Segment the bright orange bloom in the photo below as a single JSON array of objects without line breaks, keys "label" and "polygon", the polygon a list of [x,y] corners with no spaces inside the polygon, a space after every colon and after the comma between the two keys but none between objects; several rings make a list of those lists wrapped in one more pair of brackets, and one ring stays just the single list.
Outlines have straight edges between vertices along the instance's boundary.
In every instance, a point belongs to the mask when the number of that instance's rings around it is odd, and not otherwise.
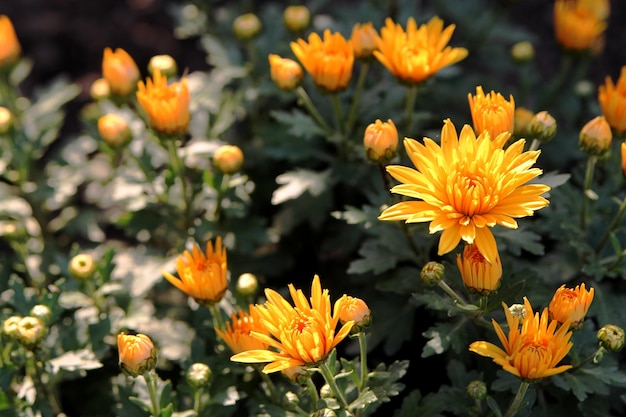
[{"label": "bright orange bloom", "polygon": [[215,303],[221,300],[225,293],[228,284],[227,273],[227,261],[226,248],[222,246],[221,236],[215,240],[215,250],[211,241],[207,242],[206,247],[206,254],[202,252],[197,246],[194,246],[192,252],[186,251],[181,255],[179,255],[176,261],[176,268],[179,278],[177,278],[168,272],[162,271],[165,278],[173,285],[193,298],[199,303],[204,305]]},{"label": "bright orange bloom", "polygon": [[149,119],[150,126],[158,132],[170,135],[178,135],[183,134],[186,130],[190,119],[189,102],[190,98],[186,79],[168,85],[166,77],[161,74],[159,70],[156,70],[152,78],[148,78],[146,83],[140,81],[138,85],[137,98],[140,104],[147,114]]},{"label": "bright orange bloom", "polygon": [[339,301],[335,302],[332,312],[330,298],[328,290],[322,290],[319,278],[316,274],[313,280],[311,291],[310,304],[301,290],[297,290],[290,283],[289,290],[295,306],[290,305],[279,293],[270,289],[266,289],[265,294],[268,300],[262,305],[253,306],[260,318],[260,324],[270,333],[251,331],[251,335],[269,346],[273,350],[267,349],[251,350],[234,355],[231,360],[238,362],[253,363],[271,362],[263,368],[263,373],[270,373],[301,365],[314,365],[323,360],[350,332],[353,325],[352,321],[347,322],[336,332],[339,319]]},{"label": "bright orange bloom", "polygon": [[157,355],[156,350],[152,341],[149,337],[143,334],[131,335],[127,335],[122,332],[117,337],[119,356],[119,364],[123,371],[130,375],[135,377],[151,370],[156,366]]},{"label": "bright orange bloom", "polygon": [[528,300],[524,298],[525,315],[519,326],[519,319],[512,314],[503,302],[503,306],[509,329],[508,337],[497,322],[492,319],[493,326],[504,349],[498,347],[491,343],[484,341],[473,342],[470,346],[469,350],[483,356],[489,357],[506,371],[524,380],[536,380],[564,372],[572,367],[571,365],[556,366],[568,353],[573,344],[570,340],[572,332],[568,330],[569,326],[562,326],[557,330],[557,320],[549,321],[548,308],[544,309],[542,313],[534,313]]},{"label": "bright orange bloom", "polygon": [[470,292],[475,292],[484,295],[488,294],[499,288],[502,275],[502,266],[499,256],[496,257],[494,262],[488,262],[480,252],[475,245],[466,245],[462,255],[457,253],[457,264],[461,274],[464,283]]},{"label": "bright orange bloom", "polygon": [[594,296],[594,287],[586,291],[584,283],[572,289],[568,288],[563,285],[556,291],[550,303],[548,308],[551,320],[556,320],[560,325],[570,320],[572,329],[580,328],[590,306]]},{"label": "bright orange bloom", "polygon": [[136,63],[130,55],[125,50],[118,48],[114,51],[108,47],[104,49],[104,54],[102,62],[102,74],[109,84],[110,90],[113,94],[125,96],[133,92],[137,87],[137,83],[140,77],[140,73]]},{"label": "bright orange bloom", "polygon": [[487,129],[492,139],[496,137],[501,133],[506,132],[513,133],[514,129],[515,102],[511,94],[508,102],[500,93],[493,91],[485,95],[481,85],[476,88],[476,96],[468,95],[468,99],[473,122],[474,129],[478,135]]},{"label": "bright orange bloom", "polygon": [[355,56],[358,59],[366,59],[371,57],[374,51],[378,49],[378,43],[380,39],[378,33],[371,22],[361,24],[361,23],[355,24],[352,31],[351,38]]},{"label": "bright orange bloom", "polygon": [[250,306],[250,314],[239,309],[239,314],[232,313],[231,317],[231,321],[227,323],[225,332],[215,327],[217,333],[229,347],[234,354],[240,353],[246,351],[258,349],[268,349],[267,344],[250,335],[252,331],[260,333],[268,333],[260,324],[259,317],[256,309]]},{"label": "bright orange bloom", "polygon": [[275,84],[281,89],[289,91],[295,89],[300,83],[303,77],[303,72],[301,67],[298,63],[291,59],[281,57],[275,54],[270,54],[268,58],[270,66],[270,75]]},{"label": "bright orange bloom", "polygon": [[404,142],[407,153],[417,170],[402,166],[388,166],[387,170],[394,178],[402,183],[392,188],[392,192],[423,200],[400,202],[388,208],[379,216],[379,220],[403,220],[409,223],[430,222],[429,230],[431,234],[442,231],[437,254],[442,255],[453,250],[461,240],[475,245],[488,262],[494,263],[498,255],[495,239],[489,228],[498,224],[510,228],[517,228],[516,218],[533,215],[534,211],[542,208],[550,203],[540,195],[551,189],[548,185],[526,183],[542,173],[540,168],[531,168],[539,155],[539,151],[524,152],[525,141],[521,138],[506,149],[502,149],[511,134],[504,133],[492,139],[486,131],[477,137],[470,125],[465,125],[458,136],[453,123],[447,118],[441,132],[441,146],[426,137],[423,144],[407,137]]},{"label": "bright orange bloom", "polygon": [[601,37],[607,26],[606,22],[597,16],[602,11],[589,8],[586,1],[576,0],[556,0],[554,8],[554,17],[555,33],[557,40],[564,48],[579,51],[586,50],[592,47]]},{"label": "bright orange bloom", "polygon": [[18,39],[13,25],[10,19],[5,15],[0,15],[0,69],[15,62],[21,54],[21,46]]},{"label": "bright orange bloom", "polygon": [[607,75],[604,85],[599,86],[598,91],[598,99],[603,114],[611,127],[619,133],[626,132],[626,66],[623,66],[616,84],[614,84],[611,78]]},{"label": "bright orange bloom", "polygon": [[346,40],[339,32],[331,33],[330,29],[325,29],[323,36],[323,41],[317,33],[311,33],[308,39],[308,43],[302,39],[290,43],[292,51],[317,85],[331,92],[337,91],[346,88],[351,79],[354,61],[354,51],[351,41]]},{"label": "bright orange bloom", "polygon": [[431,77],[441,69],[447,66],[457,63],[466,57],[469,52],[464,48],[452,48],[447,45],[455,29],[455,25],[450,25],[444,29],[442,20],[434,16],[429,22],[418,27],[412,16],[407,23],[407,28],[405,32],[400,24],[395,24],[391,18],[386,18],[385,25],[381,30],[381,36],[379,42],[379,51],[374,51],[374,56],[397,78],[406,83],[413,84],[421,82]]}]

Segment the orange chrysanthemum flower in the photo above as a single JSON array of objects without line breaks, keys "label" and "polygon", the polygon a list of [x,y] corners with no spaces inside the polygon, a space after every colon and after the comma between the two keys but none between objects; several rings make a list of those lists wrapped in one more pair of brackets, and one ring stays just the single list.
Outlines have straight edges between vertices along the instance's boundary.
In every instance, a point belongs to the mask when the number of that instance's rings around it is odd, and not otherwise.
[{"label": "orange chrysanthemum flower", "polygon": [[498,255],[493,262],[488,262],[475,245],[466,245],[462,254],[457,254],[457,265],[459,269],[464,283],[469,291],[485,295],[497,290],[500,286],[502,274],[502,264]]},{"label": "orange chrysanthemum flower", "polygon": [[453,48],[447,45],[455,29],[455,25],[450,25],[444,29],[442,20],[434,16],[429,22],[418,27],[413,17],[408,19],[406,33],[400,24],[395,24],[391,18],[387,18],[381,32],[378,51],[373,52],[375,57],[397,78],[403,82],[413,84],[421,82],[429,78],[444,67],[457,63],[466,57],[469,52],[464,48]]},{"label": "orange chrysanthemum flower", "polygon": [[215,327],[216,333],[221,337],[231,350],[235,354],[251,350],[267,349],[269,345],[251,336],[251,332],[264,333],[268,332],[261,326],[257,310],[250,306],[249,313],[239,310],[239,314],[232,313],[230,322],[226,324],[226,330],[223,331]]},{"label": "orange chrysanthemum flower", "polygon": [[424,138],[424,144],[407,137],[404,142],[407,153],[417,170],[402,166],[388,166],[387,171],[402,184],[392,187],[392,192],[423,200],[401,202],[389,207],[379,216],[379,220],[403,220],[409,223],[430,222],[429,230],[431,234],[442,231],[438,250],[439,256],[452,251],[462,239],[469,244],[475,244],[487,261],[493,263],[498,255],[495,239],[489,228],[498,224],[510,228],[517,228],[516,218],[532,215],[534,211],[544,207],[550,203],[540,195],[551,189],[546,185],[526,183],[542,173],[539,168],[531,168],[539,155],[539,151],[524,152],[525,142],[522,138],[503,150],[503,146],[511,134],[503,133],[492,139],[487,131],[477,137],[470,125],[465,125],[458,137],[454,124],[449,119],[444,122],[441,134],[441,146],[428,138]]},{"label": "orange chrysanthemum flower", "polygon": [[176,259],[176,268],[179,278],[165,271],[162,272],[165,278],[173,285],[193,298],[199,303],[205,305],[215,303],[221,300],[225,293],[228,283],[227,259],[226,248],[222,246],[221,236],[216,239],[215,249],[211,241],[207,242],[205,255],[197,246],[194,246],[192,252],[186,251]]},{"label": "orange chrysanthemum flower", "polygon": [[119,357],[119,365],[125,373],[135,377],[151,370],[155,368],[157,359],[156,350],[152,341],[148,336],[143,334],[131,335],[127,335],[123,333],[118,334],[117,338]]},{"label": "orange chrysanthemum flower", "polygon": [[568,288],[563,285],[556,291],[550,303],[548,308],[551,320],[555,320],[559,323],[562,324],[568,321],[571,322],[571,328],[575,330],[579,328],[582,324],[594,297],[594,288],[586,289],[584,283],[572,289]]},{"label": "orange chrysanthemum flower", "polygon": [[623,66],[616,84],[614,84],[611,78],[607,75],[604,85],[599,86],[598,91],[598,99],[603,114],[611,127],[619,133],[626,132],[626,66]]},{"label": "orange chrysanthemum flower", "polygon": [[156,131],[168,135],[178,135],[183,134],[186,130],[190,120],[189,102],[190,98],[186,79],[168,85],[166,77],[161,74],[159,70],[156,70],[152,78],[148,78],[146,83],[140,81],[138,85],[137,98],[141,106],[145,111],[148,116],[150,126]]},{"label": "orange chrysanthemum flower", "polygon": [[140,77],[140,73],[136,63],[130,55],[124,50],[118,47],[114,52],[110,47],[105,48],[102,63],[102,70],[103,78],[107,80],[111,93],[118,95],[125,96],[133,92],[137,87],[137,83]]},{"label": "orange chrysanthemum flower", "polygon": [[592,47],[601,37],[607,26],[606,22],[598,16],[601,12],[591,8],[583,1],[577,0],[573,1],[569,0],[556,0],[554,8],[554,17],[555,33],[557,40],[564,48],[579,51],[586,50]]},{"label": "orange chrysanthemum flower", "polygon": [[21,54],[21,46],[19,42],[13,25],[10,19],[5,15],[0,15],[0,68],[5,67],[15,62]]},{"label": "orange chrysanthemum flower", "polygon": [[290,305],[278,292],[266,288],[265,294],[268,300],[262,305],[253,306],[260,318],[260,324],[266,329],[268,333],[252,331],[251,335],[268,345],[271,349],[263,349],[251,350],[234,355],[231,360],[239,362],[252,363],[271,362],[264,367],[263,372],[268,373],[284,370],[295,366],[314,365],[321,361],[349,334],[354,322],[349,321],[342,325],[337,333],[336,329],[339,321],[338,300],[332,310],[328,290],[322,290],[319,278],[316,274],[312,282],[310,304],[301,290],[297,290],[290,283],[289,290],[295,306]]},{"label": "orange chrysanthemum flower", "polygon": [[534,313],[528,300],[524,298],[525,315],[519,326],[520,320],[513,315],[503,302],[503,305],[509,329],[508,337],[497,322],[492,319],[493,326],[504,349],[498,347],[491,343],[484,341],[473,342],[470,346],[469,350],[483,356],[489,357],[506,371],[522,379],[533,381],[563,372],[571,368],[571,365],[556,366],[568,353],[573,344],[570,340],[572,333],[568,330],[568,326],[562,326],[557,330],[557,320],[549,321],[547,308],[540,314]]},{"label": "orange chrysanthemum flower", "polygon": [[485,95],[481,85],[476,88],[476,95],[467,94],[474,128],[477,134],[487,129],[492,139],[496,137],[501,133],[507,132],[514,133],[515,107],[514,97],[511,94],[508,102],[500,93],[493,91]]},{"label": "orange chrysanthemum flower", "polygon": [[306,70],[311,76],[316,85],[330,92],[334,92],[346,88],[351,79],[354,61],[354,53],[352,42],[347,40],[339,32],[333,33],[327,28],[323,35],[323,41],[317,33],[310,33],[307,44],[306,40],[300,39],[290,44],[292,51]]}]

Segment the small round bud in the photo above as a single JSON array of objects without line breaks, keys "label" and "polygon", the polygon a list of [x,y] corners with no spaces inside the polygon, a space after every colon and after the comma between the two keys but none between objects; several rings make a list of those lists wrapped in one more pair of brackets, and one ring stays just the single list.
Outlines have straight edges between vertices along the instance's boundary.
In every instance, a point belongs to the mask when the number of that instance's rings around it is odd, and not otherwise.
[{"label": "small round bud", "polygon": [[259,287],[258,281],[255,275],[250,273],[244,273],[238,277],[236,285],[236,289],[237,293],[243,296],[251,296],[255,295]]},{"label": "small round bud", "polygon": [[283,15],[283,21],[286,28],[290,31],[295,33],[300,32],[307,28],[310,23],[310,18],[311,18],[309,9],[305,6],[292,5],[285,8]]},{"label": "small round bud", "polygon": [[321,398],[332,398],[334,395],[330,385],[326,384],[324,384],[320,389],[320,394]]},{"label": "small round bud", "polygon": [[398,133],[394,123],[390,118],[386,123],[379,119],[367,126],[364,134],[363,143],[366,153],[367,158],[374,163],[380,163],[384,164],[388,162],[397,155],[398,141]]},{"label": "small round bud", "polygon": [[90,95],[92,99],[97,100],[107,99],[111,95],[111,91],[109,83],[105,78],[99,78],[92,83],[90,89]]},{"label": "small round bud", "polygon": [[148,69],[149,73],[153,76],[155,75],[155,70],[159,70],[161,74],[167,78],[175,77],[178,72],[177,64],[173,57],[169,55],[154,55],[149,61],[148,65]]},{"label": "small round bud", "polygon": [[286,91],[290,91],[296,88],[300,83],[303,77],[303,71],[301,66],[295,61],[291,59],[281,57],[275,54],[270,54],[268,58],[270,66],[270,75],[275,84],[281,89]]},{"label": "small round bud", "polygon": [[420,276],[423,282],[428,285],[435,285],[439,283],[445,276],[445,268],[443,264],[434,261],[430,261],[422,268]]},{"label": "small round bud", "polygon": [[96,270],[96,264],[92,256],[88,254],[78,254],[71,259],[68,266],[69,273],[75,278],[79,280],[86,280],[91,278]]},{"label": "small round bud", "polygon": [[466,390],[469,396],[477,400],[481,401],[486,398],[488,393],[486,384],[482,381],[478,380],[473,380],[467,385]]},{"label": "small round bud", "polygon": [[612,140],[612,132],[610,126],[604,116],[598,116],[585,124],[581,130],[579,136],[579,148],[584,152],[591,156],[596,156],[601,157],[607,155],[611,148]]},{"label": "small round bud", "polygon": [[546,111],[541,111],[535,115],[529,124],[529,133],[535,138],[541,142],[547,142],[551,140],[556,134],[557,130],[557,124],[555,119]]},{"label": "small round bud", "polygon": [[211,381],[212,377],[212,372],[209,366],[203,363],[193,363],[188,369],[186,375],[186,379],[188,383],[192,388],[197,389],[201,388],[208,387]]},{"label": "small round bud", "polygon": [[8,134],[13,130],[14,124],[14,119],[12,114],[10,110],[6,107],[0,106],[0,135],[4,135]]},{"label": "small round bud", "polygon": [[37,317],[28,316],[23,318],[19,321],[17,330],[18,336],[18,340],[24,345],[28,347],[33,347],[43,340],[47,332],[47,329],[44,323]]},{"label": "small round bud", "polygon": [[244,156],[242,150],[238,146],[230,145],[224,145],[217,149],[214,155],[214,164],[218,170],[224,174],[232,174],[238,171],[241,167],[244,160]]},{"label": "small round bud", "polygon": [[604,326],[598,330],[597,335],[597,339],[599,342],[600,346],[610,351],[618,352],[623,348],[625,339],[625,335],[624,331],[621,327],[614,325],[610,324]]},{"label": "small round bud", "polygon": [[52,313],[51,309],[47,306],[42,304],[37,304],[30,309],[29,315],[33,317],[39,318],[43,323],[47,325],[52,317]]},{"label": "small round bud", "polygon": [[370,326],[371,322],[371,312],[366,303],[362,299],[350,296],[344,295],[337,301],[339,320],[342,325],[352,320],[354,324],[349,334],[357,334],[362,332]]},{"label": "small round bud", "polygon": [[515,317],[519,320],[517,321],[520,322],[524,320],[526,314],[526,310],[524,305],[522,304],[512,304],[512,305],[508,307],[509,312]]},{"label": "small round bud", "polygon": [[516,62],[521,63],[525,63],[533,60],[535,55],[535,51],[533,46],[530,42],[526,41],[522,41],[517,43],[512,46],[511,51],[511,55]]},{"label": "small round bud", "polygon": [[156,367],[157,357],[156,350],[152,341],[149,337],[143,334],[131,335],[127,335],[122,332],[118,336],[119,365],[123,372],[130,376],[135,377],[143,374],[152,370]]},{"label": "small round bud", "polygon": [[110,146],[115,148],[124,146],[130,142],[132,138],[132,134],[127,121],[122,117],[114,113],[110,113],[100,117],[98,120],[98,128],[99,134],[103,141]]},{"label": "small round bud", "polygon": [[576,95],[583,98],[588,97],[595,93],[596,89],[595,85],[591,81],[587,80],[581,80],[576,83],[574,87],[574,91]]},{"label": "small round bud", "polygon": [[533,112],[523,107],[516,107],[514,114],[514,135],[517,137],[523,137],[529,134],[529,126],[534,116]]},{"label": "small round bud", "polygon": [[19,323],[23,317],[19,316],[11,316],[3,321],[2,333],[14,340],[17,340],[19,335],[18,328]]},{"label": "small round bud", "polygon": [[295,411],[299,404],[299,398],[297,394],[291,391],[289,391],[284,395],[283,400],[283,405],[286,410],[291,411]]},{"label": "small round bud", "polygon": [[239,40],[244,41],[248,41],[256,37],[260,32],[262,28],[262,23],[256,15],[252,13],[247,13],[236,18],[233,23],[233,31],[235,35]]}]

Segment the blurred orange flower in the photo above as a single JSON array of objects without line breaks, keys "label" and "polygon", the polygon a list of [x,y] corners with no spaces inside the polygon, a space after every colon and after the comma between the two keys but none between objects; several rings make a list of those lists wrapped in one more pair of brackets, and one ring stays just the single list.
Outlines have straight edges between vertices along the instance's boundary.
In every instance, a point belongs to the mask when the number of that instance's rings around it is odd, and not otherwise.
[{"label": "blurred orange flower", "polygon": [[475,292],[484,295],[488,294],[499,288],[501,282],[502,272],[502,264],[498,255],[493,262],[488,262],[480,252],[475,245],[466,245],[462,255],[457,253],[457,265],[459,269],[464,283],[470,292]]},{"label": "blurred orange flower", "polygon": [[351,39],[354,50],[355,57],[358,59],[367,59],[372,57],[374,51],[378,49],[378,43],[380,39],[378,33],[371,22],[366,23],[358,23],[354,25],[352,30]]},{"label": "blurred orange flower", "polygon": [[259,316],[254,306],[249,306],[249,313],[239,310],[238,315],[232,312],[231,321],[226,324],[226,330],[223,331],[216,327],[215,331],[229,347],[234,354],[240,353],[246,351],[258,349],[267,349],[269,345],[250,335],[253,331],[258,333],[267,334],[267,331],[260,325]]},{"label": "blurred orange flower", "polygon": [[108,47],[104,49],[104,54],[102,62],[102,71],[103,77],[109,84],[111,93],[118,95],[125,96],[133,92],[137,87],[137,83],[140,77],[140,72],[134,60],[125,50],[118,48],[114,51]]},{"label": "blurred orange flower", "polygon": [[339,32],[331,33],[330,29],[325,29],[323,36],[323,41],[317,33],[310,33],[307,43],[304,39],[298,39],[297,42],[291,42],[291,49],[305,69],[311,76],[316,84],[321,87],[330,92],[341,90],[347,87],[351,79],[354,61],[354,51],[351,41],[346,40]]},{"label": "blurred orange flower", "polygon": [[476,86],[476,96],[468,95],[468,99],[473,122],[474,129],[478,135],[485,130],[489,132],[491,138],[497,137],[500,133],[507,132],[512,134],[514,130],[515,110],[515,104],[513,96],[511,94],[508,101],[499,93],[492,91],[485,96],[482,86]]},{"label": "blurred orange flower", "polygon": [[611,127],[619,133],[626,132],[626,66],[622,66],[617,84],[614,84],[611,78],[607,75],[604,85],[600,85],[598,89],[598,99],[603,114]]},{"label": "blurred orange flower", "polygon": [[21,46],[18,39],[13,24],[7,15],[0,15],[0,68],[3,68],[15,62],[21,54]]},{"label": "blurred orange flower", "polygon": [[400,24],[395,24],[391,18],[387,18],[384,26],[381,30],[381,36],[378,44],[379,50],[374,52],[374,56],[397,78],[403,82],[413,84],[421,82],[429,78],[443,68],[456,63],[465,58],[469,52],[464,48],[453,48],[447,45],[455,29],[455,25],[450,25],[444,29],[442,20],[438,17],[433,17],[429,22],[418,27],[415,21],[412,17],[408,19],[406,32]]},{"label": "blurred orange flower", "polygon": [[594,297],[594,288],[586,289],[584,283],[572,289],[565,287],[565,284],[557,289],[550,303],[548,308],[551,320],[556,320],[560,325],[568,321],[572,324],[569,326],[574,330],[578,329],[582,324]]},{"label": "blurred orange flower", "polygon": [[281,89],[289,91],[297,87],[300,83],[303,77],[303,72],[301,67],[298,63],[291,59],[281,57],[275,54],[270,54],[268,58],[270,66],[270,75],[275,84]]},{"label": "blurred orange flower", "polygon": [[596,9],[588,6],[592,2],[577,0],[556,0],[554,8],[554,17],[555,33],[557,40],[564,48],[579,51],[586,50],[592,47],[601,37],[607,26],[606,22],[598,16],[603,13],[600,8]]},{"label": "blurred orange flower", "polygon": [[626,176],[626,141],[625,141],[621,143],[621,153],[622,167],[624,175]]}]

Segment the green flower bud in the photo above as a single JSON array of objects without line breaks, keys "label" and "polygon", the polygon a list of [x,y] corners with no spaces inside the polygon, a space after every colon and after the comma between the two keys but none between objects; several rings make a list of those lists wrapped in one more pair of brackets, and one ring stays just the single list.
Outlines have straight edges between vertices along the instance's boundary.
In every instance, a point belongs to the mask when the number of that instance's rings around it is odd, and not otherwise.
[{"label": "green flower bud", "polygon": [[169,55],[154,55],[150,60],[148,64],[148,70],[153,77],[156,69],[160,70],[161,74],[167,78],[171,78],[176,76],[178,71],[177,64],[175,60]]},{"label": "green flower bud", "polygon": [[256,37],[260,32],[262,28],[262,23],[256,15],[252,13],[247,13],[236,18],[233,24],[233,31],[235,35],[239,40],[244,41],[248,41]]},{"label": "green flower bud", "polygon": [[533,60],[535,55],[535,51],[533,46],[531,42],[526,41],[522,41],[517,43],[512,46],[511,51],[511,55],[516,62],[520,63],[524,63],[529,62]]},{"label": "green flower bud", "polygon": [[75,278],[79,280],[86,280],[91,278],[96,270],[96,264],[92,256],[88,254],[78,254],[71,259],[69,263],[68,269],[70,274]]},{"label": "green flower bud", "polygon": [[6,335],[13,340],[17,340],[19,335],[18,326],[19,322],[22,320],[22,316],[12,316],[4,320],[3,324],[2,333]]},{"label": "green flower bud", "polygon": [[485,399],[487,395],[487,388],[486,384],[482,381],[478,380],[474,380],[469,383],[466,388],[467,393],[474,399],[481,401]]},{"label": "green flower bud", "polygon": [[542,111],[535,114],[528,127],[530,134],[535,138],[541,142],[547,142],[551,140],[556,134],[557,130],[557,124],[555,119],[546,111]]},{"label": "green flower bud", "polygon": [[29,315],[33,317],[39,318],[44,324],[48,324],[52,316],[52,311],[47,305],[37,304],[30,309]]},{"label": "green flower bud", "polygon": [[301,32],[309,26],[311,16],[309,9],[305,6],[293,5],[285,8],[283,15],[283,21],[286,28],[290,31],[294,33]]},{"label": "green flower bud", "polygon": [[244,273],[239,276],[236,285],[236,292],[242,296],[251,296],[255,295],[257,291],[259,286],[258,281],[255,275],[250,273]]},{"label": "green flower bud", "polygon": [[430,261],[422,268],[420,276],[422,280],[425,284],[433,286],[439,283],[445,276],[445,268],[443,264],[434,261]]},{"label": "green flower bud", "polygon": [[189,368],[186,375],[186,379],[188,383],[192,388],[197,389],[208,387],[211,381],[212,377],[212,372],[209,366],[203,363],[193,363]]},{"label": "green flower bud", "polygon": [[520,322],[525,318],[526,310],[524,305],[520,304],[512,304],[509,308],[508,307],[509,311],[513,316],[514,317],[518,318],[519,323]]},{"label": "green flower bud", "polygon": [[600,346],[610,351],[618,352],[623,348],[625,340],[625,335],[624,331],[621,327],[614,325],[610,324],[602,327],[597,333],[597,339],[599,342]]},{"label": "green flower bud", "polygon": [[37,317],[28,316],[23,318],[19,321],[17,330],[18,336],[18,340],[24,345],[28,347],[33,347],[42,341],[47,333],[47,329],[44,323]]}]

